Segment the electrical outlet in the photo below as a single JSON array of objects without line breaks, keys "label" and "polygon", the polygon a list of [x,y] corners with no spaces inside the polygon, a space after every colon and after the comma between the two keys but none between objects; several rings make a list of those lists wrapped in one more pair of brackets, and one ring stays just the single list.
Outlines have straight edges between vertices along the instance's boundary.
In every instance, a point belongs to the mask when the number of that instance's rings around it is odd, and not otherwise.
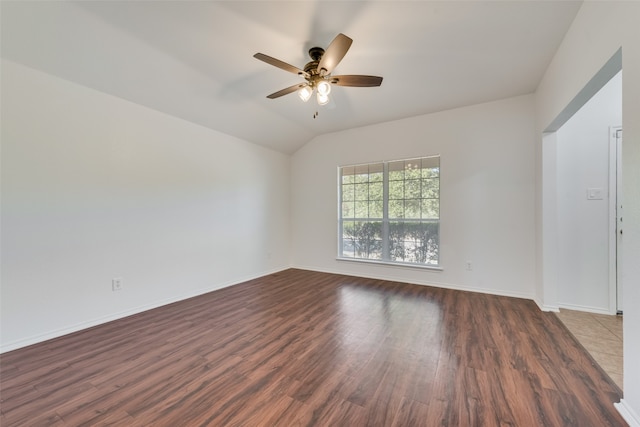
[{"label": "electrical outlet", "polygon": [[112,291],[118,291],[122,290],[123,280],[122,278],[115,278],[113,279],[112,280]]},{"label": "electrical outlet", "polygon": [[467,261],[466,264],[466,270],[468,271],[472,271],[473,267],[472,269],[472,263],[471,261]]}]

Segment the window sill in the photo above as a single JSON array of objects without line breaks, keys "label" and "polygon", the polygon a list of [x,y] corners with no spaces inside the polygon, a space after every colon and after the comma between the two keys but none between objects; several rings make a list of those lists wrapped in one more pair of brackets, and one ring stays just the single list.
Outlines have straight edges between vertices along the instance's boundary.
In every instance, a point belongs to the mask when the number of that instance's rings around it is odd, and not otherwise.
[{"label": "window sill", "polygon": [[406,263],[401,263],[386,261],[379,261],[364,259],[337,257],[336,260],[341,261],[359,263],[376,265],[396,267],[397,268],[409,268],[426,270],[437,271],[443,271],[443,267],[435,266],[422,265]]}]

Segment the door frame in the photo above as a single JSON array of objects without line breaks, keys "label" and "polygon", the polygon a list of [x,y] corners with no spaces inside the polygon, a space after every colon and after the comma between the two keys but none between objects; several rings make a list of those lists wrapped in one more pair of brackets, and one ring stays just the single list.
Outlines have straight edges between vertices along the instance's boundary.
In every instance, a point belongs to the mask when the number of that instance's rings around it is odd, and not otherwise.
[{"label": "door frame", "polygon": [[618,313],[618,285],[622,286],[618,282],[618,202],[620,187],[618,181],[621,174],[620,168],[621,168],[619,152],[618,132],[622,130],[622,126],[609,126],[609,312],[614,315]]}]

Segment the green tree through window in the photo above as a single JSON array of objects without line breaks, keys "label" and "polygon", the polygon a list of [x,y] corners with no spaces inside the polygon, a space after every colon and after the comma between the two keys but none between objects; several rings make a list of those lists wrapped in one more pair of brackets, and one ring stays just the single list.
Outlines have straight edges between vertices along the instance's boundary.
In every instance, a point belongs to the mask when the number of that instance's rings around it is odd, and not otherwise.
[{"label": "green tree through window", "polygon": [[440,190],[439,181],[440,173],[439,156],[360,165],[340,167],[340,240],[339,257],[361,259],[435,266],[439,265],[439,218]]}]

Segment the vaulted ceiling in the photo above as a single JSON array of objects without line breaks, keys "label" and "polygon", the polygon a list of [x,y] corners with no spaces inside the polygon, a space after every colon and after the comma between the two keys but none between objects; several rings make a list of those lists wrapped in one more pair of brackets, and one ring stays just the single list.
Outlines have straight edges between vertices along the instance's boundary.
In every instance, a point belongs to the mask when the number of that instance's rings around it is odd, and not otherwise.
[{"label": "vaulted ceiling", "polygon": [[[1,2],[2,36],[1,54],[5,58],[218,131],[290,154],[318,135],[376,123],[510,97],[534,92],[582,2],[572,1],[311,1],[173,1]],[[312,100],[304,104],[294,93],[271,101],[266,95],[302,81],[299,77],[252,58],[259,51],[301,68],[309,61],[307,50],[314,46],[326,47],[339,32],[355,40],[348,53],[332,74],[366,74],[385,77],[380,88],[334,87],[329,105],[320,107]]]}]

